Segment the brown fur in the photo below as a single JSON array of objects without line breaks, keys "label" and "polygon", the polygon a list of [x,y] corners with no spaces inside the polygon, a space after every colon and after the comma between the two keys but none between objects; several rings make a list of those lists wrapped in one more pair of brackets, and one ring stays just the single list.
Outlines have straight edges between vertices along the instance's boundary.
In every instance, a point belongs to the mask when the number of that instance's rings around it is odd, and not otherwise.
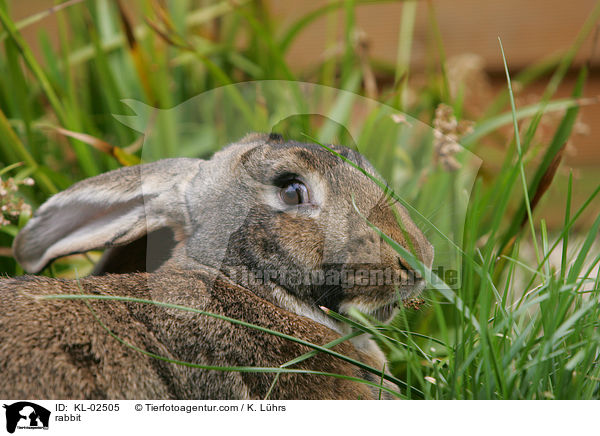
[{"label": "brown fur", "polygon": [[[99,322],[82,300],[51,300],[35,298],[51,294],[104,294],[149,299],[183,305],[227,316],[282,332],[321,346],[337,338],[338,334],[316,322],[281,309],[222,277],[199,271],[190,273],[108,275],[81,279],[79,288],[77,282],[30,276],[0,281],[0,368],[4,381],[0,385],[0,398],[91,399],[263,399],[274,378],[275,374],[207,371],[158,360],[127,347],[108,334],[99,321],[125,341],[137,347],[170,359],[207,365],[275,367],[309,351],[308,347],[246,327],[198,314],[146,304],[91,300],[89,304],[98,317]],[[269,397],[273,399],[373,399],[379,397],[379,390],[360,383],[327,376],[313,375],[282,374]],[[331,356],[321,353],[292,368],[310,369],[362,378],[378,383],[378,377]],[[382,364],[347,343],[334,347],[335,351],[377,367]]]}]

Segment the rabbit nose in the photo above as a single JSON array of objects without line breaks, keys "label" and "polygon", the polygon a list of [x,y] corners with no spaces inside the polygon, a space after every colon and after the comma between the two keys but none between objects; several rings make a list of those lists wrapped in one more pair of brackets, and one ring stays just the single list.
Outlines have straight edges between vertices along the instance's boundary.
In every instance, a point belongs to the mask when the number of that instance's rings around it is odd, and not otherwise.
[{"label": "rabbit nose", "polygon": [[397,258],[399,268],[408,275],[413,275],[415,279],[421,280],[421,276],[418,271],[411,267],[406,260],[400,257]]},{"label": "rabbit nose", "polygon": [[399,268],[407,272],[411,271],[411,269],[407,262],[403,259],[403,258],[399,257],[397,258],[398,262]]},{"label": "rabbit nose", "polygon": [[[414,285],[420,286],[426,282],[422,275],[419,271],[411,267],[405,259],[398,257],[398,265],[401,271],[406,275],[408,279],[414,281]],[[424,265],[427,266],[429,265]]]}]

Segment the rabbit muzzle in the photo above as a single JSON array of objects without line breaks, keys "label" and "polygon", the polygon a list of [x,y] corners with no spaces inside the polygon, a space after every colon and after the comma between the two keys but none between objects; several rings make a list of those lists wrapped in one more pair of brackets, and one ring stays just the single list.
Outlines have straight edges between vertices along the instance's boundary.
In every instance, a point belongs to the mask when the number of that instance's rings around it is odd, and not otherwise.
[{"label": "rabbit muzzle", "polygon": [[396,310],[402,303],[420,294],[425,287],[425,281],[413,270],[392,267],[387,264],[353,264],[325,265],[322,270],[314,274],[317,278],[312,281],[312,298],[319,305],[345,315],[350,314],[351,309],[355,308],[384,322],[392,318]]}]

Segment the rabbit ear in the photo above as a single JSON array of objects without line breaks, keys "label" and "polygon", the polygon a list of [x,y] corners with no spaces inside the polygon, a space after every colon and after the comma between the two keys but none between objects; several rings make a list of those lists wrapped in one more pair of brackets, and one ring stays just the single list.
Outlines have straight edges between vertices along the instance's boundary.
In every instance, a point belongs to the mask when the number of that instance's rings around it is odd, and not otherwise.
[{"label": "rabbit ear", "polygon": [[158,162],[119,169],[80,182],[52,197],[38,209],[35,215],[16,237],[13,246],[13,252],[16,259],[27,272],[39,272],[51,261],[62,256],[96,249],[126,245],[156,230],[167,227],[177,235],[184,231],[188,220],[185,206],[184,193],[188,182],[197,175],[204,161],[196,159],[165,159]]}]

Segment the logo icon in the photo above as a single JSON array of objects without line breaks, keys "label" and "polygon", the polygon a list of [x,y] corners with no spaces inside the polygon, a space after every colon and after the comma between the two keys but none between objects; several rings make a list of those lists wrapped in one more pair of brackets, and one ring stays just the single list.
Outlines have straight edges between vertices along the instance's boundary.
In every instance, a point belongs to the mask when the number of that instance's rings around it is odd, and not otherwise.
[{"label": "logo icon", "polygon": [[17,428],[22,429],[48,429],[50,416],[51,412],[43,407],[31,402],[22,401],[7,405],[2,405],[6,410],[6,428],[9,433],[14,433]]}]

